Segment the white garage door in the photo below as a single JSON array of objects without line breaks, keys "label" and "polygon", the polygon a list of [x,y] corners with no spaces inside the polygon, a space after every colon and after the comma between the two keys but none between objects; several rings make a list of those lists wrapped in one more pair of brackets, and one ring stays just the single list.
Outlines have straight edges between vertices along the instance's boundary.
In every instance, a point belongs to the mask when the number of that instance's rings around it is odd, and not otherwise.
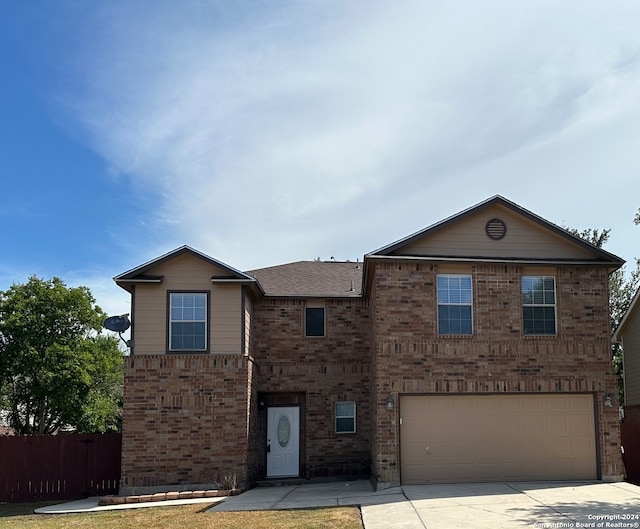
[{"label": "white garage door", "polygon": [[403,484],[499,481],[597,479],[596,440],[593,395],[579,394],[511,395],[474,395],[400,396],[401,479]]}]

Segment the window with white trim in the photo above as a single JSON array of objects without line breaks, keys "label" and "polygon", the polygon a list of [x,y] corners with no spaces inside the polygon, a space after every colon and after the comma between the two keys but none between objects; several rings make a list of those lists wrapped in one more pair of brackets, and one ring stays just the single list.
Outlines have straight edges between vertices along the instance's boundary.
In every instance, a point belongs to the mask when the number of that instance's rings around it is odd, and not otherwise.
[{"label": "window with white trim", "polygon": [[555,278],[552,276],[522,276],[522,283],[523,309],[523,331],[525,335],[556,335],[556,305]]},{"label": "window with white trim", "polygon": [[169,351],[207,351],[207,293],[192,292],[184,293],[169,293]]},{"label": "window with white trim", "polygon": [[438,274],[437,280],[438,324],[438,334],[443,335],[471,335],[473,332],[472,311],[472,280],[471,275],[453,274]]},{"label": "window with white trim", "polygon": [[356,403],[352,401],[335,402],[335,433],[356,433]]}]

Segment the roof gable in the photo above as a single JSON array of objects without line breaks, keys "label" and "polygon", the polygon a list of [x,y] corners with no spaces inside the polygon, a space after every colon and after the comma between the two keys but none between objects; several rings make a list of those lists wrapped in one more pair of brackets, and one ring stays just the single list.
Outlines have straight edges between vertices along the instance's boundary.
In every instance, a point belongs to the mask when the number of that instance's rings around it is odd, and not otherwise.
[{"label": "roof gable", "polygon": [[199,260],[211,267],[212,281],[227,282],[231,281],[236,282],[246,282],[255,283],[255,279],[248,275],[224,263],[185,245],[119,275],[113,278],[116,283],[123,288],[129,290],[129,285],[134,284],[138,284],[161,283],[163,279],[163,269],[167,263],[183,257],[188,256]]},{"label": "roof gable", "polygon": [[613,270],[625,263],[622,259],[593,245],[500,196],[495,196],[477,205],[400,240],[368,254],[367,257],[426,257],[446,259],[515,261],[526,262],[574,262],[609,265]]}]

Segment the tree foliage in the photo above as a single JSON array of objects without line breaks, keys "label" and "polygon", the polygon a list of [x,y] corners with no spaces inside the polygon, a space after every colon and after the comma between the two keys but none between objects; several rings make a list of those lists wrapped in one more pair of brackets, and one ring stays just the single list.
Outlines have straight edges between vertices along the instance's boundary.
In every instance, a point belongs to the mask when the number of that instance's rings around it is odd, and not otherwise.
[{"label": "tree foliage", "polygon": [[[610,327],[612,332],[616,330],[622,319],[627,311],[640,284],[640,259],[636,259],[635,268],[630,274],[627,273],[626,265],[610,274],[609,279],[609,307]],[[611,229],[587,229],[582,231],[564,227],[571,233],[600,248],[608,241]],[[618,378],[620,402],[624,402],[623,367],[622,350],[619,344],[612,344],[612,359],[614,372]],[[634,224],[640,224],[640,209],[634,219]]]},{"label": "tree foliage", "polygon": [[116,337],[100,335],[105,313],[97,306],[89,289],[85,287],[68,288],[61,279],[44,280],[32,275],[26,283],[13,285],[6,291],[0,293],[0,406],[11,427],[19,434],[50,434],[61,428],[70,427],[82,432],[105,432],[119,429],[121,419],[122,373],[122,357]]}]

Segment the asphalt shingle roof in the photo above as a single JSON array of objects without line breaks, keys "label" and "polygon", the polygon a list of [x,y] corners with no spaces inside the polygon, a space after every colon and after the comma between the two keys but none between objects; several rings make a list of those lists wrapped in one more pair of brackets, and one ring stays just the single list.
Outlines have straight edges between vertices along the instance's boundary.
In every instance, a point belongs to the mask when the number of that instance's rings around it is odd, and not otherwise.
[{"label": "asphalt shingle roof", "polygon": [[362,263],[327,261],[300,261],[286,264],[249,271],[245,273],[256,278],[262,287],[266,295],[273,296],[341,297],[360,297],[362,287]]}]

